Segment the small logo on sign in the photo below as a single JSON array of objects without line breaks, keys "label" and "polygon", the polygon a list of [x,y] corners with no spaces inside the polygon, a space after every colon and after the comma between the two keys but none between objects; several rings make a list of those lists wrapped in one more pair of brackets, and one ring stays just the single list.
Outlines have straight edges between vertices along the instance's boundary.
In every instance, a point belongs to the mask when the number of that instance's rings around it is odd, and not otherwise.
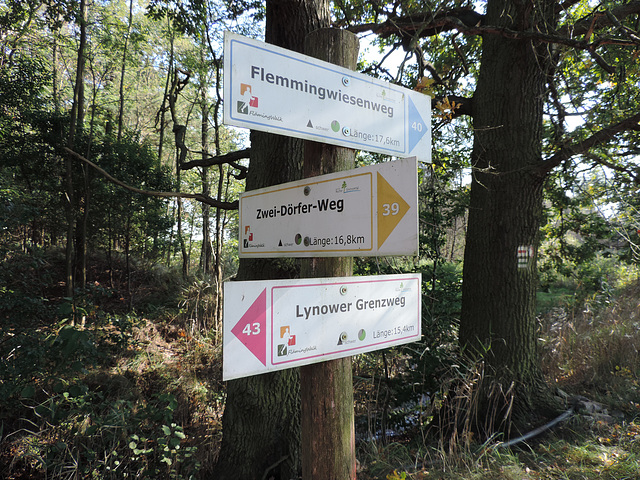
[{"label": "small logo on sign", "polygon": [[296,344],[296,337],[295,335],[291,335],[289,326],[284,326],[280,327],[280,338],[284,340],[285,344],[289,346],[292,346]]},{"label": "small logo on sign", "polygon": [[241,99],[237,101],[237,112],[243,114],[249,114],[249,107],[254,108],[258,108],[258,97],[252,95],[252,89],[251,85],[242,83],[240,86],[240,93]]},{"label": "small logo on sign", "polygon": [[286,325],[280,327],[280,338],[285,342],[277,345],[277,356],[288,356],[288,347],[296,344],[296,335],[291,335],[291,331],[290,326]]},{"label": "small logo on sign", "polygon": [[358,186],[349,187],[346,181],[343,181],[340,187],[341,188],[336,188],[336,193],[347,193],[356,192],[360,191],[360,187]]},{"label": "small logo on sign", "polygon": [[254,236],[252,232],[250,230],[250,226],[246,225],[244,229],[243,242],[243,246],[245,249],[249,248],[249,242],[251,242],[254,240]]}]

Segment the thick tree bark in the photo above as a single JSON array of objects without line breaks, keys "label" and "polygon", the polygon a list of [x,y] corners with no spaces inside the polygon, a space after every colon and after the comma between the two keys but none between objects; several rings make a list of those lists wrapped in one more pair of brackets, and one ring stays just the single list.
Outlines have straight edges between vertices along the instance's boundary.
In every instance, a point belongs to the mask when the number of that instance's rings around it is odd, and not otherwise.
[{"label": "thick tree bark", "polygon": [[[227,383],[227,398],[223,420],[223,439],[218,462],[211,479],[235,480],[240,478],[250,480],[260,480],[267,471],[277,479],[286,480],[297,477],[301,467],[300,448],[300,416],[299,369],[289,369],[278,372],[239,379]],[[249,190],[285,182],[300,177],[302,161],[302,142],[295,139],[256,132],[251,132],[252,155],[246,189]],[[285,259],[241,259],[237,280],[264,280],[282,278],[292,278],[298,274],[294,261]]]},{"label": "thick tree bark", "polygon": [[[299,372],[296,368],[230,381],[227,386],[227,400],[223,420],[223,439],[218,462],[211,478],[219,480],[258,480],[272,477],[277,480],[287,480],[297,478],[301,469],[300,446],[300,415]],[[300,140],[281,136],[251,131],[251,161],[245,189],[250,190],[300,179],[302,167],[303,144]],[[302,53],[306,35],[316,29],[329,26],[330,22],[328,1],[324,0],[267,0],[266,41]],[[295,262],[285,259],[241,259],[237,280],[252,280],[290,278],[298,274]]]},{"label": "thick tree bark", "polygon": [[[509,40],[496,36],[484,36],[481,68],[473,105],[474,141],[472,160],[474,166],[464,262],[462,312],[459,342],[471,357],[483,356],[489,381],[484,386],[501,384],[503,393],[511,388],[514,396],[513,417],[517,424],[524,424],[534,414],[550,414],[553,409],[553,400],[544,383],[539,365],[535,334],[536,256],[542,209],[542,191],[544,178],[536,174],[542,162],[541,153],[543,98],[546,75],[550,60],[546,47],[526,40]],[[554,26],[553,0],[536,2],[536,9],[517,1],[489,0],[486,21],[490,24],[521,30],[539,29],[544,32]],[[491,401],[504,402],[497,410],[506,413],[510,399],[501,398],[490,399],[481,394],[482,404],[478,414],[483,415],[492,407]],[[518,249],[533,253],[528,261],[518,262]]]},{"label": "thick tree bark", "polygon": [[[300,371],[301,383],[302,469],[304,479],[313,480],[356,479],[352,366],[351,357],[339,359],[301,367]],[[359,46],[358,38],[350,32],[331,29],[319,29],[307,36],[305,54],[351,69],[356,69]],[[355,168],[355,150],[305,141],[304,178]],[[353,257],[348,257],[303,259],[301,263],[301,278],[349,276],[353,274]]]}]

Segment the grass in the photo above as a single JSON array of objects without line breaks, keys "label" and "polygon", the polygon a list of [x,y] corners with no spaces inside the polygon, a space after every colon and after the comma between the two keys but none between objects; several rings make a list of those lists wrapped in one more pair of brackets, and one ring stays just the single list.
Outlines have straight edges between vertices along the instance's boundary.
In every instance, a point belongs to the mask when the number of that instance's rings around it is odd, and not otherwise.
[{"label": "grass", "polygon": [[605,409],[594,413],[580,412],[544,434],[510,449],[488,448],[470,435],[460,439],[453,449],[445,441],[422,436],[420,427],[390,445],[372,444],[361,445],[359,455],[362,471],[358,479],[429,479],[455,480],[490,479],[511,480],[532,479],[611,480],[640,479],[640,299],[640,282],[636,280],[626,285],[613,295],[593,294],[578,308],[571,304],[574,300],[568,291],[555,292],[553,299],[549,297],[546,312],[540,316],[540,332],[543,366],[548,382],[572,395],[580,395],[601,403]]},{"label": "grass", "polygon": [[[188,333],[186,325],[171,308],[158,309],[164,316],[147,317],[142,303],[138,314],[125,313],[122,307],[128,303],[117,294],[118,288],[103,288],[101,279],[96,280],[92,289],[78,296],[74,306],[61,297],[35,298],[22,285],[31,284],[35,290],[48,292],[49,284],[38,284],[38,272],[23,267],[24,259],[12,266],[2,265],[9,272],[20,270],[21,275],[7,275],[0,302],[0,477],[7,480],[81,478],[119,479],[130,478],[184,479],[208,475],[215,461],[220,440],[224,390],[219,369],[221,352],[206,335]],[[151,290],[142,295],[139,287],[137,298],[147,303]],[[47,270],[55,270],[55,263],[43,258]],[[178,298],[169,302],[177,306]]]},{"label": "grass", "polygon": [[368,446],[360,450],[360,458],[369,458],[371,463],[365,465],[365,472],[357,477],[362,480],[373,479],[411,479],[456,480],[493,479],[499,480],[552,479],[592,480],[599,479],[640,479],[640,423],[634,420],[611,424],[578,415],[544,437],[512,449],[483,449],[482,445],[470,443],[466,450],[457,452],[455,456],[451,456],[436,447],[420,450],[416,444],[410,442],[405,445],[391,444],[383,448]]},{"label": "grass", "polygon": [[558,305],[566,304],[571,301],[574,296],[574,290],[565,286],[550,288],[537,292],[537,307],[538,313],[546,312]]},{"label": "grass", "polygon": [[[209,337],[192,330],[195,312],[211,312],[209,285],[197,282],[182,289],[183,298],[174,298],[167,307],[153,302],[150,312],[139,305],[137,313],[127,314],[117,288],[102,288],[99,281],[75,308],[85,319],[71,327],[69,316],[72,309],[64,299],[46,294],[54,290],[40,271],[31,277],[25,262],[6,268],[17,284],[5,283],[0,298],[0,390],[0,477],[9,480],[79,478],[210,478],[220,444],[225,393],[221,375],[221,349],[215,330]],[[571,395],[582,395],[606,405],[607,411],[594,414],[580,413],[541,436],[510,449],[497,449],[468,433],[455,438],[455,444],[427,433],[426,428],[439,401],[438,393],[424,392],[425,378],[407,376],[423,353],[400,349],[377,355],[357,357],[355,377],[356,414],[368,420],[356,428],[375,429],[383,415],[391,426],[411,412],[415,422],[397,435],[374,441],[359,440],[357,449],[359,480],[437,479],[450,480],[501,479],[640,479],[640,282],[634,281],[615,292],[592,294],[578,308],[569,288],[545,293],[539,320],[543,368],[548,381]],[[418,410],[406,400],[417,392],[429,400]],[[161,284],[166,298],[170,281],[145,277],[148,285]],[[428,371],[441,384],[447,383],[441,366]],[[449,349],[432,351],[434,361],[440,361]],[[44,293],[40,299],[29,294],[24,284]],[[156,296],[149,287],[145,302]],[[44,258],[42,269],[52,270]]]}]

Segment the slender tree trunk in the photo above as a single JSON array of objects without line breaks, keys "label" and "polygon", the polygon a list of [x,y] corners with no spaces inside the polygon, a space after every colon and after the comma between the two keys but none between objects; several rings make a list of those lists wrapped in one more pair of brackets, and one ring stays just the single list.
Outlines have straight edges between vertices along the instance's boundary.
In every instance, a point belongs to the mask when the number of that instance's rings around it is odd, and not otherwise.
[{"label": "slender tree trunk", "polygon": [[[84,104],[84,84],[85,56],[87,33],[86,29],[87,19],[87,8],[85,0],[80,0],[80,39],[78,51],[73,101],[70,116],[70,122],[67,147],[74,150],[77,130],[82,127]],[[65,186],[67,233],[65,258],[65,273],[66,293],[68,297],[73,297],[74,287],[73,281],[74,235],[75,220],[74,203],[73,168],[73,160],[69,154],[65,158]]]},{"label": "slender tree trunk", "polygon": [[[79,285],[82,290],[86,289],[87,277],[87,266],[88,244],[89,234],[88,229],[92,195],[91,184],[93,176],[92,169],[85,165],[82,166],[83,176],[83,189],[80,201],[82,215],[78,234],[77,263],[79,266]],[[91,106],[91,118],[89,124],[89,132],[85,154],[85,158],[90,159],[92,154],[91,149],[95,126],[95,118],[97,94],[97,83],[94,76]],[[92,63],[90,69],[93,75]]]},{"label": "slender tree trunk", "polygon": [[174,51],[174,43],[173,30],[169,29],[170,40],[169,57],[169,62],[167,68],[167,74],[163,98],[161,106],[156,118],[156,125],[159,130],[158,159],[161,165],[163,160],[163,151],[164,137],[166,125],[166,120],[167,102],[170,92],[171,79],[173,75]]},{"label": "slender tree trunk", "polygon": [[130,0],[129,5],[129,12],[127,28],[127,32],[125,36],[123,49],[119,90],[119,100],[118,121],[117,140],[120,141],[122,136],[124,111],[124,89],[127,53],[128,47],[128,42],[131,30],[133,15],[133,0]]},{"label": "slender tree trunk", "polygon": [[[228,382],[226,407],[223,418],[223,439],[218,463],[211,478],[218,480],[260,480],[272,476],[278,480],[297,478],[301,469],[300,446],[300,414],[299,369],[289,369],[278,372],[239,379]],[[251,131],[251,161],[245,189],[250,190],[300,179],[303,153],[302,140]],[[266,42],[300,52],[304,50],[304,39],[309,32],[330,25],[329,5],[326,0],[304,0],[300,1],[280,0],[267,0]],[[290,278],[298,273],[294,262],[283,259],[241,259],[237,279],[242,280],[252,280]]]},{"label": "slender tree trunk", "polygon": [[[203,275],[207,276],[211,273],[213,262],[213,252],[211,236],[211,229],[210,222],[211,210],[210,206],[206,204],[202,204],[202,235],[201,258],[200,262]],[[201,170],[202,194],[204,195],[210,196],[210,188],[208,172],[206,167]]]},{"label": "slender tree trunk", "polygon": [[60,114],[60,99],[58,83],[59,82],[58,73],[58,66],[59,46],[58,44],[59,28],[54,28],[52,32],[52,97],[54,108],[54,113],[56,117]]},{"label": "slender tree trunk", "polygon": [[[210,206],[206,204],[202,204],[202,243],[200,261],[203,275],[208,276],[211,271],[213,260],[210,220]],[[208,83],[206,79],[207,72],[200,72],[200,98],[201,120],[201,139],[202,159],[205,160],[209,153],[209,108],[207,95]],[[210,196],[210,187],[208,171],[208,167],[202,167],[201,173],[202,191],[203,195]],[[201,49],[201,61],[204,65],[205,60],[202,55],[204,49],[204,45]]]},{"label": "slender tree trunk", "polygon": [[[164,93],[162,103],[157,118],[157,123],[159,123],[159,135],[158,160],[162,166],[163,156],[164,137],[166,126],[166,112],[171,106],[172,84],[171,80],[174,73],[174,41],[173,30],[169,21],[168,27],[170,44],[169,49],[169,60],[167,68],[167,74]],[[167,267],[171,266],[171,259],[173,244],[173,238],[174,231],[172,227],[170,234],[169,241],[167,247]],[[172,211],[171,216],[172,220],[176,221],[176,212],[179,211],[178,204],[179,199],[172,203]],[[178,167],[177,162],[171,162],[174,166]],[[180,219],[178,220],[179,228],[181,225]],[[178,188],[179,190],[179,181]]]},{"label": "slender tree trunk", "polygon": [[[187,158],[188,150],[185,142],[187,127],[179,123],[177,115],[176,106],[180,91],[188,84],[189,78],[179,79],[179,71],[174,71],[174,75],[168,98],[169,107],[173,123],[173,130],[176,147],[176,188],[179,193],[181,186],[181,167]],[[177,198],[177,236],[181,250],[182,258],[182,272],[183,278],[187,279],[189,272],[189,256],[186,247],[182,231],[182,198]]]},{"label": "slender tree trunk", "polygon": [[[216,325],[215,323],[216,340],[222,341],[223,292],[223,277],[222,250],[224,238],[223,234],[225,228],[227,211],[216,207],[215,216],[216,220],[215,225],[215,239],[214,270],[216,290],[216,308],[215,313]],[[215,148],[216,155],[221,154],[220,139],[219,110],[222,102],[221,89],[222,76],[221,73],[221,59],[214,57],[215,73],[216,101],[214,105],[214,111],[213,118],[214,122]],[[227,175],[226,185],[226,189],[222,191],[225,184],[225,169],[224,165],[218,165],[218,175],[217,198],[222,199],[227,197],[230,179]]]},{"label": "slender tree trunk", "polygon": [[[496,35],[484,37],[482,63],[473,105],[474,141],[472,160],[474,168],[464,262],[462,308],[460,334],[460,343],[471,356],[481,355],[485,360],[488,379],[478,415],[485,415],[490,409],[499,412],[498,419],[506,414],[513,394],[513,420],[522,425],[537,412],[543,414],[552,414],[554,404],[542,378],[536,342],[535,299],[537,282],[536,269],[536,256],[542,212],[542,191],[544,179],[535,173],[542,160],[541,149],[544,87],[549,60],[548,47],[523,40],[509,40]],[[553,1],[536,2],[536,9],[530,9],[530,5],[513,0],[489,0],[486,22],[517,30],[551,31],[554,24]],[[518,260],[518,251],[533,253],[528,260]]]},{"label": "slender tree trunk", "polygon": [[130,250],[131,234],[131,227],[132,209],[131,200],[127,209],[126,231],[125,244],[126,275],[127,288],[128,300],[128,307],[129,311],[133,311],[133,290],[131,278]]},{"label": "slender tree trunk", "polygon": [[74,250],[73,246],[74,236],[74,221],[75,223],[74,206],[73,176],[72,163],[73,161],[70,155],[65,155],[65,207],[67,228],[66,237],[65,264],[65,286],[66,296],[70,298],[73,297],[74,290],[73,279],[73,254]]},{"label": "slender tree trunk", "polygon": [[[215,234],[216,238],[215,247],[215,259],[214,263],[216,290],[216,323],[215,327],[216,335],[215,339],[221,343],[222,340],[223,301],[223,277],[224,273],[222,259],[222,250],[224,239],[223,234],[226,227],[227,219],[227,211],[216,207],[216,223]],[[221,164],[219,168],[218,193],[218,198],[227,198],[230,180],[228,176],[224,183],[224,168]],[[223,183],[227,186],[223,189]]]},{"label": "slender tree trunk", "polygon": [[[180,247],[181,251],[182,265],[182,273],[183,279],[187,279],[189,272],[189,257],[186,246],[182,229],[182,199],[178,197],[177,202],[177,230],[176,234]],[[180,191],[179,184],[180,186],[180,175],[178,172],[178,176],[177,183],[178,187],[177,191]]]},{"label": "slender tree trunk", "polygon": [[[84,192],[81,201],[81,209],[82,215],[79,227],[79,237],[77,253],[79,268],[79,279],[78,283],[80,288],[85,290],[87,281],[87,260],[88,238],[88,222],[90,213],[91,197],[91,187],[92,173],[88,166],[83,166],[83,188]],[[86,158],[90,158],[88,155]]]},{"label": "slender tree trunk", "polygon": [[[169,236],[169,241],[167,247],[167,251],[166,264],[169,268],[171,264],[171,260],[174,230],[171,228]],[[171,213],[170,217],[172,221],[172,224],[175,223],[176,205],[175,201],[171,203]]]},{"label": "slender tree trunk", "polygon": [[109,287],[113,289],[114,285],[113,268],[114,268],[112,254],[113,249],[113,245],[115,241],[115,236],[113,227],[112,222],[112,215],[111,210],[108,210],[107,216],[108,220],[108,240],[107,263],[109,271]]}]

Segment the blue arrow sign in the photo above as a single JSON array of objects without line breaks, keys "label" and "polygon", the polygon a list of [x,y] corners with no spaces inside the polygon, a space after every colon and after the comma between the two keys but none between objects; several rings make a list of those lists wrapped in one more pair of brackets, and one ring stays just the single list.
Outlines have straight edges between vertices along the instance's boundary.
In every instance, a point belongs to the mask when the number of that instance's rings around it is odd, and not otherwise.
[{"label": "blue arrow sign", "polygon": [[409,130],[408,134],[409,138],[409,154],[413,154],[413,150],[427,132],[429,128],[414,103],[411,97],[408,97],[409,103],[409,111],[408,115],[409,119]]},{"label": "blue arrow sign", "polygon": [[430,96],[304,55],[234,34],[225,31],[225,75],[223,111],[225,124],[257,130],[403,158],[415,156],[422,162],[430,162],[431,139],[430,128]]}]

